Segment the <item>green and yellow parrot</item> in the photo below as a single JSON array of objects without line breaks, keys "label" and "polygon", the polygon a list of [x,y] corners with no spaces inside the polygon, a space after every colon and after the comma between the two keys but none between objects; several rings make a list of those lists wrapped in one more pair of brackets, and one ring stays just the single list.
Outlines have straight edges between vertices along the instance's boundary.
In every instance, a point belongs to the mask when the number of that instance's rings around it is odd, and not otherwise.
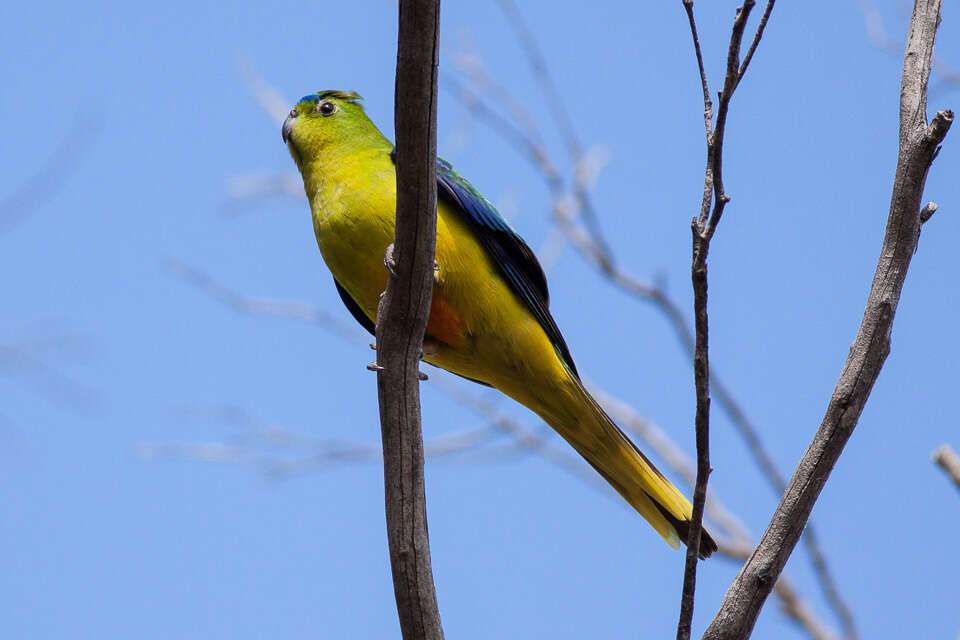
[{"label": "green and yellow parrot", "polygon": [[[548,309],[548,291],[544,273],[530,248],[482,195],[444,161],[437,160],[438,198],[435,283],[422,356],[429,363],[481,384],[492,386],[534,411],[580,453],[674,548],[686,541],[692,508],[688,500],[668,481],[613,422],[583,386],[566,343]],[[324,91],[302,97],[283,123],[281,135],[301,173],[311,209],[317,242],[342,300],[355,319],[373,334],[380,293],[384,292],[389,274],[384,264],[385,249],[394,241],[396,186],[393,144],[371,123],[354,92]],[[705,558],[718,548],[707,532],[701,536],[700,555]]]}]

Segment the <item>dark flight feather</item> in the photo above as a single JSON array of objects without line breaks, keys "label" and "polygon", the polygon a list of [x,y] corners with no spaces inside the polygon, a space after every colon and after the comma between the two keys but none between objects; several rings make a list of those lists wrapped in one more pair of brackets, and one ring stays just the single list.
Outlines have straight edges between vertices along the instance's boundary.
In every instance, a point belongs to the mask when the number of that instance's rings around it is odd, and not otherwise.
[{"label": "dark flight feather", "polygon": [[576,367],[565,341],[549,311],[549,295],[545,275],[535,255],[524,241],[489,202],[466,180],[457,173],[448,162],[438,159],[437,167],[438,189],[438,200],[445,202],[464,218],[513,291],[528,308],[544,330],[559,355],[574,375],[578,377]]}]

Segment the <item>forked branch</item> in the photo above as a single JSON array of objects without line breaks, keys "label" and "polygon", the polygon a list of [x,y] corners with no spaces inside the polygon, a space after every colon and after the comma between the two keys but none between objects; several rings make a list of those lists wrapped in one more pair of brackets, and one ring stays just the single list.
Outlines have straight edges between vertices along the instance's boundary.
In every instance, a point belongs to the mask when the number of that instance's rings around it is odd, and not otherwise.
[{"label": "forked branch", "polygon": [[940,0],[915,0],[904,59],[900,101],[899,154],[883,245],[861,325],[829,403],[822,423],[797,467],[761,541],[728,590],[720,609],[704,636],[708,640],[731,640],[749,637],[761,609],[797,542],[823,486],[853,431],[890,349],[890,333],[908,268],[917,246],[921,223],[921,199],[927,173],[953,119],[953,112],[939,111],[929,125],[926,120],[926,98],[934,42],[940,19]]},{"label": "forked branch", "polygon": [[693,360],[696,394],[696,415],[695,420],[697,459],[697,473],[693,497],[693,511],[689,533],[677,635],[678,640],[686,640],[690,638],[694,604],[694,596],[699,546],[710,465],[709,448],[710,381],[708,338],[707,285],[707,257],[711,240],[729,199],[724,190],[722,176],[723,142],[730,101],[745,72],[761,38],[775,0],[769,0],[746,57],[741,63],[740,50],[748,18],[755,4],[754,0],[748,0],[737,10],[728,47],[727,66],[723,87],[719,94],[715,125],[713,121],[713,109],[691,0],[682,0],[689,22],[699,71],[704,103],[704,121],[707,149],[707,156],[700,214],[692,220],[692,255],[691,274],[694,297],[695,343]]}]

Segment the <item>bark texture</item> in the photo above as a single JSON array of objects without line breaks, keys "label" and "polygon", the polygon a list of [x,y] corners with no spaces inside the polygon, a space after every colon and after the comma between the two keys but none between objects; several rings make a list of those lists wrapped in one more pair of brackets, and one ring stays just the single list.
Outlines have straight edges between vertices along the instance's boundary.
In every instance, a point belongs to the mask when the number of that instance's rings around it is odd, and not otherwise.
[{"label": "bark texture", "polygon": [[432,296],[436,227],[436,127],[439,0],[401,0],[399,8],[399,30],[395,96],[397,192],[397,217],[393,253],[386,258],[392,274],[379,308],[376,327],[379,401],[383,445],[386,513],[391,566],[402,637],[406,640],[441,640],[443,636],[431,566],[425,501],[424,462],[419,393],[419,359]]}]

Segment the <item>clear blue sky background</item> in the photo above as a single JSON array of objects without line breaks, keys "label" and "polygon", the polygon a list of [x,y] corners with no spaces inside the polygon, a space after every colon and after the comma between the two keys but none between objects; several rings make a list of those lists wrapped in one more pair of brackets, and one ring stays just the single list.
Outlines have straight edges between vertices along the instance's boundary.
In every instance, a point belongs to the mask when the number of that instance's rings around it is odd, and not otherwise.
[{"label": "clear blue sky background", "polygon": [[[227,207],[230,177],[293,170],[278,128],[251,97],[238,70],[238,57],[248,58],[288,101],[325,87],[357,90],[384,131],[391,132],[397,6],[386,0],[346,3],[5,3],[0,11],[5,34],[0,43],[0,196],[16,193],[67,138],[81,145],[54,158],[58,169],[0,216],[32,208],[32,215],[0,230],[0,345],[0,638],[386,638],[398,636],[385,542],[380,466],[365,462],[273,481],[255,467],[141,457],[142,443],[234,442],[243,429],[218,418],[214,409],[227,405],[300,434],[374,444],[379,436],[370,350],[297,320],[238,315],[163,269],[165,259],[179,258],[244,293],[306,301],[348,321],[316,249],[306,204],[291,198],[258,200],[237,211]],[[732,200],[713,244],[710,261],[713,362],[747,408],[782,469],[791,469],[817,427],[859,321],[881,240],[896,158],[899,58],[869,44],[859,3],[778,3],[758,55],[732,106],[724,174]],[[860,424],[813,514],[829,558],[866,638],[954,638],[960,625],[956,581],[960,496],[929,458],[941,442],[959,446],[955,405],[960,349],[957,342],[960,131],[953,131],[930,174],[925,195],[942,208],[925,228],[895,323],[893,349]],[[666,638],[674,634],[683,561],[624,505],[532,454],[491,462],[462,458],[427,466],[430,528],[442,616],[450,638]],[[665,277],[672,295],[689,310],[689,220],[699,206],[704,150],[700,92],[684,11],[675,3],[523,2],[522,12],[537,35],[582,140],[611,154],[592,195],[621,265],[642,277]],[[669,327],[651,306],[624,298],[568,247],[551,270],[553,311],[586,378],[630,402],[692,452],[693,374]],[[525,160],[481,123],[472,124],[465,147],[453,135],[470,119],[447,92],[440,100],[440,150],[506,213],[535,249],[548,238],[549,193]],[[443,9],[443,68],[468,41],[493,76],[542,119],[552,152],[564,153],[520,48],[495,3],[446,3]],[[712,486],[756,533],[764,527],[776,502],[725,416],[714,411]],[[712,87],[719,87],[734,2],[697,6]],[[425,385],[424,426],[431,435],[484,424],[431,385]],[[715,558],[701,567],[695,628],[705,627],[737,567]],[[787,566],[817,612],[832,623],[801,550]],[[757,638],[801,638],[771,601],[760,618]],[[960,66],[958,18],[948,5],[936,52]],[[905,23],[891,2],[880,6],[890,37],[902,39]],[[960,92],[939,85],[930,108],[960,107]],[[498,404],[534,430],[538,420],[504,399]]]}]

